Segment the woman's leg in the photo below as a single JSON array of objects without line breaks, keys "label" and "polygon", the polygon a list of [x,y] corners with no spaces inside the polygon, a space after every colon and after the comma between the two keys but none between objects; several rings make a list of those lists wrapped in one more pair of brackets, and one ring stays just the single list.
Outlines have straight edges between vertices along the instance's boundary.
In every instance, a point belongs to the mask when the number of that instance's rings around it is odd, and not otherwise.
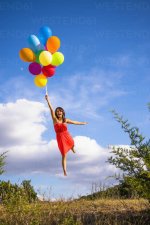
[{"label": "woman's leg", "polygon": [[62,165],[64,173],[64,176],[67,176],[66,169],[66,154],[64,155],[62,155]]}]

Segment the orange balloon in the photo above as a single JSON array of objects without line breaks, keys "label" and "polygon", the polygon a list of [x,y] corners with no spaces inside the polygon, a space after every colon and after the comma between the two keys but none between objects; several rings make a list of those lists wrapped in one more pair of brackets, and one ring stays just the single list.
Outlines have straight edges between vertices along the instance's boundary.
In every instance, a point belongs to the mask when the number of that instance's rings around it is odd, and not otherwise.
[{"label": "orange balloon", "polygon": [[19,53],[20,58],[24,61],[27,62],[32,62],[36,60],[36,57],[33,51],[29,48],[22,48]]},{"label": "orange balloon", "polygon": [[59,48],[60,46],[60,39],[56,36],[50,36],[52,37],[48,38],[46,45],[48,51],[52,53],[56,52]]}]

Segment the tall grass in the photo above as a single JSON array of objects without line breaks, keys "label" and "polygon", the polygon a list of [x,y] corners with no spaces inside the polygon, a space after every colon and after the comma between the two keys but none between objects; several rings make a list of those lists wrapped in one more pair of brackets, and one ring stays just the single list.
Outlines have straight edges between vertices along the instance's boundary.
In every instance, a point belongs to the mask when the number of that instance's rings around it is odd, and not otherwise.
[{"label": "tall grass", "polygon": [[0,205],[0,225],[89,225],[123,225],[129,224],[144,225],[148,225],[150,220],[150,205],[148,201],[143,199],[107,199],[87,200],[83,199],[63,201],[63,198],[59,201],[53,202],[37,202],[30,204],[21,201],[16,204],[13,203]]}]

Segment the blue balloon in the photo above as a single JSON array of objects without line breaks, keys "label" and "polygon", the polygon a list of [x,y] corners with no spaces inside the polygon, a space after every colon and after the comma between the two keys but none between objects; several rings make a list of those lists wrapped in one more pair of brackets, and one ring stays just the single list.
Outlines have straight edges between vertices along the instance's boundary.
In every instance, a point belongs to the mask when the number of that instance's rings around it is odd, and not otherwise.
[{"label": "blue balloon", "polygon": [[36,35],[30,35],[28,38],[28,42],[30,47],[35,53],[39,51],[39,50],[43,50],[44,48],[44,47],[40,42],[40,41]]},{"label": "blue balloon", "polygon": [[48,26],[44,26],[40,28],[38,38],[39,36],[39,39],[43,45],[46,45],[47,39],[52,36],[52,32],[50,28]]}]

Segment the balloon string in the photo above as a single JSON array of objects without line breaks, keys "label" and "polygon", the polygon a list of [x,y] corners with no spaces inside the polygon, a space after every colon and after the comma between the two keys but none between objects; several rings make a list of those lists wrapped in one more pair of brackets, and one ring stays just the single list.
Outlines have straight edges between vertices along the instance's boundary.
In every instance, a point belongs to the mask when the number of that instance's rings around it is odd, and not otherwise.
[{"label": "balloon string", "polygon": [[48,95],[47,86],[46,84],[46,95]]}]

